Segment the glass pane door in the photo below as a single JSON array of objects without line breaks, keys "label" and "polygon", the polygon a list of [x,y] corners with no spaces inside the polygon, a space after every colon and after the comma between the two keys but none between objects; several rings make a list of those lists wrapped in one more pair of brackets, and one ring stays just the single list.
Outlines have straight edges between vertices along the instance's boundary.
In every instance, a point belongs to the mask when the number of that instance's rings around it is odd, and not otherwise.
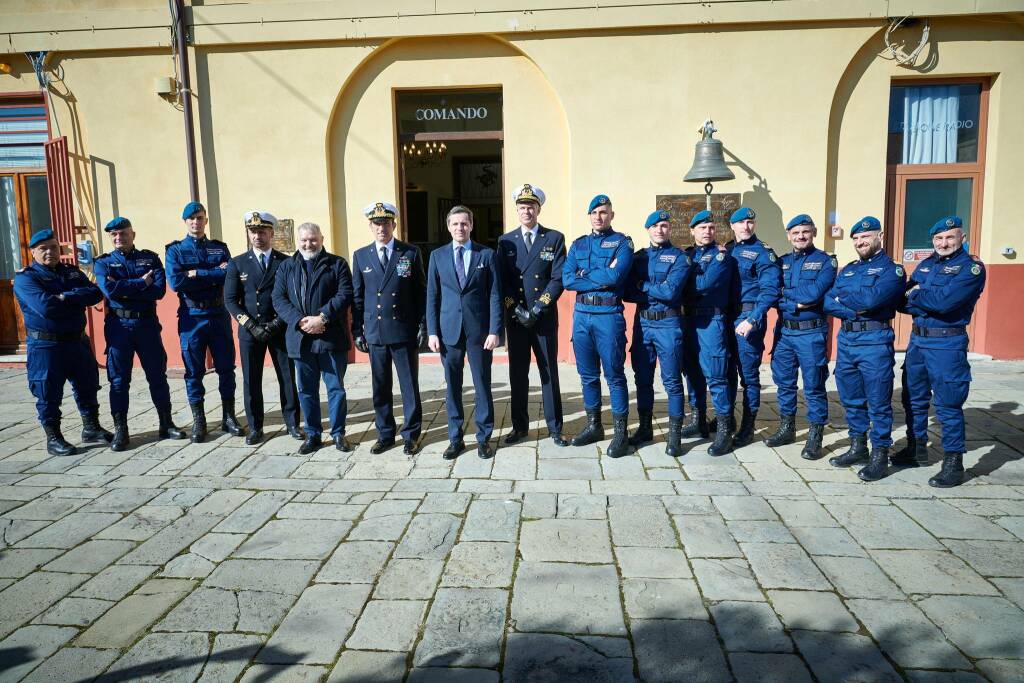
[{"label": "glass pane door", "polygon": [[903,218],[902,260],[906,262],[922,260],[930,255],[933,250],[929,233],[931,226],[939,219],[952,214],[962,217],[964,233],[971,235],[973,180],[970,176],[961,178],[934,178],[906,179]]},{"label": "glass pane door", "polygon": [[52,224],[49,205],[47,176],[43,175],[24,176],[26,200],[30,234],[34,234],[42,230],[51,228]]},{"label": "glass pane door", "polygon": [[18,219],[17,212],[15,176],[0,176],[0,280],[8,280],[13,279],[15,273],[21,266]]}]

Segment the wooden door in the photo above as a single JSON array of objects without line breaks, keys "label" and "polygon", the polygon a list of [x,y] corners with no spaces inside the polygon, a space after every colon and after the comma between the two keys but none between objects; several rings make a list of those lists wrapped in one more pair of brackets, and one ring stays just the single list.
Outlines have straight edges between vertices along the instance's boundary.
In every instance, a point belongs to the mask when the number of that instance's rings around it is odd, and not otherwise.
[{"label": "wooden door", "polygon": [[0,353],[15,353],[24,351],[25,331],[23,319],[13,293],[13,279],[15,271],[33,262],[28,244],[33,233],[51,226],[46,173],[10,173],[0,175],[0,260]]}]

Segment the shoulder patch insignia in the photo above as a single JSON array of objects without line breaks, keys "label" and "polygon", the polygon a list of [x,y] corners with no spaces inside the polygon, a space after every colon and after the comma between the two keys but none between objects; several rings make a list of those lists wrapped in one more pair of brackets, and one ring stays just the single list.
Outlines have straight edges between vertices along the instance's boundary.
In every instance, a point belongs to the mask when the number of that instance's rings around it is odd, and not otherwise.
[{"label": "shoulder patch insignia", "polygon": [[975,264],[971,266],[971,273],[974,275],[980,275],[980,274],[982,270],[980,266],[981,265]]},{"label": "shoulder patch insignia", "polygon": [[720,262],[725,260],[724,259],[724,253],[723,251],[719,251],[717,255],[715,256],[715,260]]},{"label": "shoulder patch insignia", "polygon": [[767,253],[768,253],[769,259],[772,263],[777,261],[777,257],[774,251],[769,250]]},{"label": "shoulder patch insignia", "polygon": [[830,255],[830,263],[832,268],[837,268],[838,264],[837,259],[835,255]]},{"label": "shoulder patch insignia", "polygon": [[903,276],[904,272],[903,268],[900,266],[896,266],[895,270],[897,275],[899,276]]}]

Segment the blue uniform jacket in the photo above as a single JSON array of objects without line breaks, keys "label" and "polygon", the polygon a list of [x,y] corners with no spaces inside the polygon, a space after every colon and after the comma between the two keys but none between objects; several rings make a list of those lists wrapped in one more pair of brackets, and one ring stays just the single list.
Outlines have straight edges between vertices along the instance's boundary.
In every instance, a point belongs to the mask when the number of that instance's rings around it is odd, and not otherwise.
[{"label": "blue uniform jacket", "polygon": [[[189,235],[180,240],[177,240],[166,245],[165,261],[167,278],[171,287],[178,295],[180,301],[179,308],[179,317],[184,310],[194,316],[211,315],[222,311],[220,305],[208,308],[193,307],[192,302],[209,302],[223,299],[223,288],[226,276],[226,269],[219,266],[227,263],[231,258],[229,249],[224,242],[206,237],[198,240]],[[187,276],[190,270],[195,270],[197,274],[193,277]]]},{"label": "blue uniform jacket", "polygon": [[363,335],[370,344],[406,344],[416,340],[420,326],[424,324],[426,281],[421,252],[414,246],[396,239],[386,270],[382,268],[376,242],[355,251],[353,255],[353,300],[352,333],[354,337]]},{"label": "blue uniform jacket", "polygon": [[[962,247],[948,257],[941,257],[934,253],[918,265],[907,284],[908,292],[901,310],[913,316],[914,325],[927,328],[966,327],[970,322],[977,302],[984,288],[986,280],[986,271],[983,263],[970,255]],[[917,342],[942,347],[948,346],[950,338],[934,337],[917,337]]]},{"label": "blue uniform jacket", "polygon": [[[867,259],[859,259],[848,264],[839,273],[834,284],[827,293],[823,304],[824,312],[846,321],[871,321],[884,322],[892,320],[903,298],[906,276],[901,266],[896,265],[884,251],[880,251]],[[890,327],[873,331],[857,332],[840,331],[839,339],[852,345],[890,342],[894,340],[894,331]]]},{"label": "blue uniform jacket", "polygon": [[[134,249],[128,254],[115,250],[97,257],[94,264],[96,283],[107,299],[109,308],[144,312],[155,311],[157,301],[163,298],[166,292],[166,281],[164,268],[158,255],[150,250]],[[153,270],[152,281],[147,285],[142,276]]]},{"label": "blue uniform jacket", "polygon": [[426,316],[428,334],[438,336],[445,345],[452,346],[457,345],[464,331],[466,345],[481,346],[489,334],[502,335],[503,327],[500,280],[494,251],[471,241],[471,249],[464,288],[460,288],[454,266],[454,251],[451,242],[431,252],[428,269]]},{"label": "blue uniform jacket", "polygon": [[505,234],[499,240],[497,250],[499,272],[506,310],[511,311],[518,304],[529,311],[538,300],[544,311],[533,328],[537,332],[550,332],[557,328],[557,301],[563,292],[563,270],[566,258],[565,238],[560,232],[538,225],[536,238],[531,251],[527,253],[521,227]]},{"label": "blue uniform jacket", "polygon": [[[783,290],[778,304],[781,320],[792,321],[805,321],[826,318],[822,303],[825,296],[834,283],[837,270],[837,263],[834,256],[812,246],[802,252],[794,251],[783,255],[781,262]],[[801,304],[805,308],[797,308]]]},{"label": "blue uniform jacket", "polygon": [[[289,357],[299,359],[304,351],[315,353],[347,351],[350,347],[347,313],[353,297],[352,277],[348,263],[340,256],[322,250],[313,260],[312,273],[308,272],[303,255],[298,251],[282,263],[275,276],[272,301],[277,314],[286,322],[286,341]],[[328,319],[326,330],[320,335],[311,335],[299,329],[299,322],[306,316],[317,316],[323,313]]]},{"label": "blue uniform jacket", "polygon": [[610,229],[603,233],[592,232],[576,239],[570,247],[563,270],[563,284],[566,289],[582,294],[593,294],[618,297],[620,302],[612,304],[592,304],[576,303],[575,310],[585,313],[598,313],[621,312],[623,308],[621,300],[633,260],[633,244],[628,236]]},{"label": "blue uniform jacket", "polygon": [[781,282],[781,273],[775,253],[770,246],[758,239],[755,234],[741,242],[730,241],[726,246],[730,253],[736,260],[739,273],[740,288],[737,308],[741,310],[744,304],[753,305],[750,310],[738,313],[738,319],[745,319],[758,326],[769,309],[776,306],[780,296]]},{"label": "blue uniform jacket", "polygon": [[[54,270],[34,262],[33,264],[16,272],[13,287],[16,298],[21,308],[27,329],[57,334],[73,334],[83,332],[86,326],[85,307],[98,304],[103,300],[103,292],[76,266],[59,263]],[[63,293],[64,299],[57,298]]]},{"label": "blue uniform jacket", "polygon": [[737,264],[734,258],[714,242],[703,246],[692,245],[686,251],[692,263],[693,275],[685,289],[683,298],[687,316],[694,315],[693,311],[706,310],[702,315],[728,315],[733,302],[738,295],[738,285]]},{"label": "blue uniform jacket", "polygon": [[231,259],[226,270],[224,289],[225,305],[231,315],[239,324],[239,339],[254,339],[245,325],[250,318],[255,325],[269,326],[269,331],[275,334],[280,332],[284,325],[273,306],[273,289],[275,280],[281,266],[289,257],[280,251],[271,250],[265,271],[260,264],[257,256],[251,248],[244,253]]},{"label": "blue uniform jacket", "polygon": [[656,312],[668,309],[679,309],[683,302],[684,291],[690,279],[691,271],[691,261],[686,252],[670,243],[658,246],[651,246],[637,251],[634,255],[625,290],[625,300],[637,304],[637,311],[648,310]]}]

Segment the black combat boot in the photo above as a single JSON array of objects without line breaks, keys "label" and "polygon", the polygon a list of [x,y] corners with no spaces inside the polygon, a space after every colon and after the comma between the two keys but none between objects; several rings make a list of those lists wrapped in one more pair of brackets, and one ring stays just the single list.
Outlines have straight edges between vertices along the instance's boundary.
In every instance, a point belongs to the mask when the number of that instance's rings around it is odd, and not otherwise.
[{"label": "black combat boot", "polygon": [[753,438],[755,422],[756,421],[757,411],[751,411],[744,407],[740,426],[734,437],[733,446],[740,447],[750,444]]},{"label": "black combat boot", "polygon": [[157,409],[159,420],[159,430],[158,434],[160,439],[173,439],[178,440],[186,438],[185,432],[176,426],[173,421],[170,407],[166,407]]},{"label": "black combat boot", "polygon": [[728,453],[733,450],[733,440],[734,418],[729,414],[717,416],[716,433],[714,442],[708,449],[708,454],[712,456],[720,456]]},{"label": "black combat boot", "polygon": [[692,407],[689,415],[689,419],[682,427],[681,436],[684,438],[691,438],[699,435],[703,438],[707,438],[710,433],[707,417],[706,410],[698,410]]},{"label": "black combat boot", "polygon": [[908,434],[906,447],[896,452],[892,457],[891,461],[894,466],[901,467],[914,467],[928,465],[928,458],[927,439],[919,441],[914,435]]},{"label": "black combat boot", "polygon": [[63,436],[60,429],[60,421],[50,424],[44,424],[43,427],[46,438],[47,452],[52,455],[61,456],[67,456],[77,454],[76,448],[66,441]]},{"label": "black combat boot", "polygon": [[126,449],[129,443],[129,434],[127,420],[127,415],[124,413],[113,413],[112,418],[115,430],[113,438],[110,446],[112,451],[122,451]]},{"label": "black combat boot", "polygon": [[627,424],[628,414],[617,414],[613,413],[613,419],[614,431],[612,440],[606,453],[607,457],[618,458],[625,456],[629,450],[629,444]]},{"label": "black combat boot", "polygon": [[637,429],[628,440],[629,445],[636,447],[654,440],[652,421],[654,416],[650,413],[641,413],[639,416],[639,424]]},{"label": "black combat boot", "polygon": [[888,467],[888,448],[881,446],[874,446],[871,451],[868,465],[858,472],[858,476],[862,481],[869,482],[876,481],[883,478],[886,475]]},{"label": "black combat boot", "polygon": [[795,415],[781,415],[780,423],[777,431],[765,440],[765,444],[770,447],[775,447],[790,444],[795,441]]},{"label": "black combat boot", "polygon": [[962,454],[958,453],[950,453],[945,453],[940,472],[936,475],[928,480],[928,484],[933,487],[942,488],[950,488],[960,485],[964,479],[964,469],[963,465]]},{"label": "black combat boot", "polygon": [[801,453],[802,458],[808,460],[816,460],[820,458],[822,454],[821,452],[823,435],[825,424],[812,424],[810,426],[806,443]]},{"label": "black combat boot", "polygon": [[683,418],[679,417],[670,417],[666,446],[666,455],[673,457],[680,457],[683,453],[681,445],[681,441],[683,426]]},{"label": "black combat boot", "polygon": [[235,415],[235,407],[233,399],[223,400],[222,407],[222,418],[221,429],[225,432],[237,437],[245,435],[245,430],[238,421]]},{"label": "black combat boot", "polygon": [[193,414],[193,424],[190,437],[191,443],[200,443],[204,441],[207,434],[207,424],[204,406],[204,402],[200,401],[189,405]]},{"label": "black combat boot", "polygon": [[82,415],[82,421],[83,425],[81,437],[83,442],[103,442],[110,443],[113,438],[113,434],[103,428],[99,422],[98,411],[98,407],[92,409],[87,413]]},{"label": "black combat boot", "polygon": [[856,434],[851,436],[850,445],[849,449],[841,455],[833,457],[829,459],[829,464],[835,467],[848,467],[863,461],[868,458],[867,439],[866,434]]},{"label": "black combat boot", "polygon": [[583,446],[595,443],[604,439],[604,434],[600,411],[599,409],[593,411],[587,410],[587,425],[578,435],[571,440],[572,446]]}]

